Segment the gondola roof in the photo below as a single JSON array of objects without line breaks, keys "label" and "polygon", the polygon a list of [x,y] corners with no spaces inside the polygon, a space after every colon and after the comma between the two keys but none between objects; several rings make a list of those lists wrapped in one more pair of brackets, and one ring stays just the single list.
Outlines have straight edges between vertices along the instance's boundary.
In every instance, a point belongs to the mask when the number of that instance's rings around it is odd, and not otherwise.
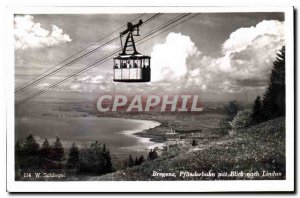
[{"label": "gondola roof", "polygon": [[114,57],[114,59],[122,60],[123,59],[147,59],[152,57],[140,54],[127,54],[123,55],[121,54],[118,56]]}]

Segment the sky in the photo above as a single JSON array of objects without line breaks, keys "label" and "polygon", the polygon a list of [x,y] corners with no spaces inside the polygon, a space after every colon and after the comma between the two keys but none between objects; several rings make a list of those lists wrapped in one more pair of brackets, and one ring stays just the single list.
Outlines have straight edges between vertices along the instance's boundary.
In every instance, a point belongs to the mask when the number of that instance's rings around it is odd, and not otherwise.
[{"label": "sky", "polygon": [[[92,69],[79,75],[39,96],[33,99],[43,101],[95,101],[101,95],[109,93],[130,95],[139,94],[145,95],[182,94],[199,95],[202,101],[225,101],[234,99],[249,102],[258,95],[262,95],[267,86],[273,62],[279,50],[285,43],[284,34],[284,13],[257,13],[199,13],[192,18],[137,46],[137,50],[143,54],[151,56],[151,83],[117,83],[113,82],[112,58]],[[121,31],[126,29],[127,22],[138,18],[144,21],[154,15],[150,13],[146,14],[65,14],[15,15],[14,20],[15,46],[15,85],[18,89],[42,73],[51,71],[94,49],[106,42],[118,36]],[[120,40],[118,39],[100,50],[73,64],[28,88],[16,94],[16,100],[22,100],[48,87],[75,72],[91,64],[95,61],[116,50],[121,50]],[[169,14],[165,13],[141,27],[140,33],[142,36],[182,14],[176,13]],[[75,54],[74,58],[60,64],[58,63]],[[91,46],[82,51],[86,46]]]}]

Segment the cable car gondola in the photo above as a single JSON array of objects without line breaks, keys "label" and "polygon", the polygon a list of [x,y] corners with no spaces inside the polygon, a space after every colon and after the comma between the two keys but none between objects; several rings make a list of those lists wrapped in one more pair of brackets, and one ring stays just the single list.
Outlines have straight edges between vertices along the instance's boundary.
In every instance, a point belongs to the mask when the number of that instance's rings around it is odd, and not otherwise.
[{"label": "cable car gondola", "polygon": [[[126,30],[120,33],[120,37],[122,49],[122,52],[116,57],[114,57],[114,66],[113,68],[114,72],[113,81],[118,82],[149,82],[151,78],[151,74],[150,61],[151,57],[149,56],[143,55],[137,52],[134,40],[134,36],[139,36],[139,27],[144,23],[141,19],[137,24],[133,25],[133,24],[129,22]],[[127,35],[124,46],[123,47],[122,40],[122,36],[126,35]]]}]

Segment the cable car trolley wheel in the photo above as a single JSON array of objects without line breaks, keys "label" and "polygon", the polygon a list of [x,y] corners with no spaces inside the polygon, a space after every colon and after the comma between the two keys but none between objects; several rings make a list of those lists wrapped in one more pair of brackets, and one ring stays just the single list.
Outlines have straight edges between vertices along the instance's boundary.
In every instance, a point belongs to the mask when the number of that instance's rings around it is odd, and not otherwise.
[{"label": "cable car trolley wheel", "polygon": [[[121,53],[116,57],[114,57],[113,62],[114,66],[113,67],[114,74],[113,75],[113,81],[118,82],[150,82],[151,79],[150,56],[143,55],[137,52],[134,41],[133,36],[139,36],[139,26],[143,23],[141,19],[137,24],[133,25],[132,23],[128,23],[127,30],[120,33],[120,37],[122,49],[122,53]],[[127,34],[127,35],[124,47],[122,44],[122,36]]]}]

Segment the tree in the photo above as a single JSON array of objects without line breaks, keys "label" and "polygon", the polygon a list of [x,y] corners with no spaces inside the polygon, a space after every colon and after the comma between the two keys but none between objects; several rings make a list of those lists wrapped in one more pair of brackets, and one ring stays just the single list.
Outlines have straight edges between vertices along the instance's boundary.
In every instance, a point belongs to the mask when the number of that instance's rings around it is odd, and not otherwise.
[{"label": "tree", "polygon": [[250,109],[245,109],[240,111],[239,111],[235,117],[234,117],[230,123],[231,129],[232,130],[234,130],[230,132],[234,132],[236,129],[245,128],[251,125],[252,123],[252,117],[251,119],[252,114],[252,110]]},{"label": "tree", "polygon": [[144,161],[144,156],[142,154],[138,159],[138,165],[142,164]]},{"label": "tree", "polygon": [[252,121],[253,124],[257,124],[261,122],[262,122],[262,103],[260,97],[261,96],[257,96],[254,102],[252,109],[252,113],[251,117]]},{"label": "tree", "polygon": [[191,144],[192,146],[196,146],[197,144],[196,140],[194,139],[193,139]]},{"label": "tree", "polygon": [[19,142],[20,141],[17,141],[15,147],[15,167],[16,173],[17,173],[20,167],[20,159],[23,153],[22,154],[23,150],[23,149]]},{"label": "tree", "polygon": [[23,150],[22,146],[20,145],[19,141],[17,141],[15,147],[15,153],[17,157],[21,155]]},{"label": "tree", "polygon": [[26,139],[26,140],[23,147],[24,153],[27,156],[34,156],[38,155],[40,150],[39,149],[40,147],[38,143],[36,143],[36,141],[33,135],[31,133]]},{"label": "tree", "polygon": [[151,150],[153,149],[151,149],[148,155],[148,159],[151,160],[155,160],[158,156],[158,155],[155,149]]},{"label": "tree", "polygon": [[49,143],[47,139],[48,138],[45,138],[43,144],[42,143],[41,153],[40,158],[41,156],[41,164],[43,169],[48,169],[50,164],[48,163],[48,159],[50,159],[51,155],[51,148]]},{"label": "tree", "polygon": [[69,152],[68,157],[67,163],[70,168],[74,168],[78,167],[79,163],[79,150],[75,143],[73,142],[72,146],[71,147]]},{"label": "tree", "polygon": [[135,157],[135,159],[133,159],[132,154],[131,156],[130,154],[128,159],[124,161],[124,167],[127,168],[125,167],[130,167],[142,164],[144,161],[144,156],[142,155],[139,157]]},{"label": "tree", "polygon": [[111,158],[109,150],[107,149],[105,145],[101,146],[101,144],[97,141],[93,143],[92,143],[89,149],[88,149],[81,154],[80,165],[80,171],[86,173],[90,173],[103,174],[113,172],[113,167],[111,162]]},{"label": "tree", "polygon": [[39,145],[32,134],[30,134],[26,139],[25,143],[23,145],[22,154],[18,157],[20,160],[20,168],[40,168],[40,147]]},{"label": "tree", "polygon": [[56,137],[56,141],[55,141],[53,146],[52,147],[51,152],[52,150],[51,155],[51,159],[57,161],[63,161],[63,160],[65,156],[64,149],[62,144],[60,140],[60,138]]},{"label": "tree", "polygon": [[282,116],[285,116],[285,47],[283,46],[279,53],[278,52],[277,57],[273,64],[272,72],[271,73],[269,85],[264,95],[263,102],[263,109],[262,107],[263,115],[263,120],[267,120]]},{"label": "tree", "polygon": [[106,146],[107,145],[103,144],[102,151],[104,154],[106,151]]},{"label": "tree", "polygon": [[228,120],[232,120],[233,118],[241,108],[241,104],[235,100],[231,101],[230,101],[226,107],[225,105],[225,111],[228,117]]},{"label": "tree", "polygon": [[130,167],[134,166],[134,161],[130,153],[128,161],[128,167]]},{"label": "tree", "polygon": [[104,167],[103,165],[104,169],[103,172],[106,173],[114,172],[113,171],[113,166],[111,160],[110,152],[109,149],[106,149],[106,145],[104,144],[102,149],[103,151],[104,163]]},{"label": "tree", "polygon": [[41,152],[41,156],[44,158],[50,158],[51,152],[51,148],[49,143],[47,139],[48,138],[45,138],[43,143],[42,145]]}]

